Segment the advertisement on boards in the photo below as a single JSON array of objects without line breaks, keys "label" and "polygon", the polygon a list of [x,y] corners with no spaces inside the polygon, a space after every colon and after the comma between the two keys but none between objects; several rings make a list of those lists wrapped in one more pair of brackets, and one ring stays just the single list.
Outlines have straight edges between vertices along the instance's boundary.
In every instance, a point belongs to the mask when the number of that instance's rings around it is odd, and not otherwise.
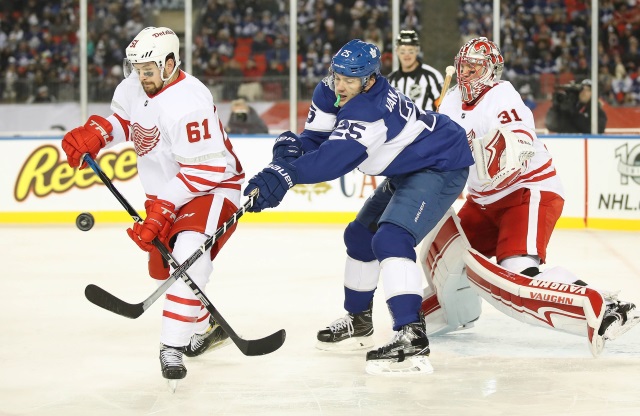
[{"label": "advertisement on boards", "polygon": [[[0,223],[42,223],[73,222],[80,212],[92,212],[100,222],[130,222],[129,218],[119,203],[90,169],[78,170],[69,167],[60,145],[61,133],[38,137],[0,137],[0,159],[4,173],[0,178]],[[636,137],[618,138],[541,137],[550,152],[565,189],[565,205],[558,227],[579,228],[586,226],[601,228],[640,229],[640,139]],[[262,222],[293,222],[344,223],[351,221],[366,199],[384,178],[365,175],[356,170],[335,180],[316,184],[299,184],[291,189],[279,207],[262,213],[248,215],[245,221]],[[137,177],[136,156],[132,145],[121,145],[101,152],[97,161],[116,187],[137,210],[143,211],[145,195]],[[231,136],[232,145],[243,166],[247,180],[262,169],[271,159],[271,148],[275,136]],[[463,203],[462,195],[454,205],[457,210]]]}]

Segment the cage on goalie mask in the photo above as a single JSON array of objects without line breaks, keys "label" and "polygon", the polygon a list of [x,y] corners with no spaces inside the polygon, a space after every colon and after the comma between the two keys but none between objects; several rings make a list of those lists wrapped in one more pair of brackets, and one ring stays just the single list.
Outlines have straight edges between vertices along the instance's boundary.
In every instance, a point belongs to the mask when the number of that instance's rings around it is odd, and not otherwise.
[{"label": "cage on goalie mask", "polygon": [[[133,64],[149,62],[154,62],[160,70],[161,77],[164,82],[170,79],[177,70],[181,63],[179,55],[179,38],[172,30],[166,27],[147,27],[140,32],[126,48],[126,57],[123,63],[124,77],[128,77],[133,70]],[[166,60],[171,55],[175,62],[174,71],[165,79],[163,76],[164,67]]]},{"label": "cage on goalie mask", "polygon": [[330,88],[334,91],[334,74],[339,74],[348,77],[360,77],[363,88],[371,75],[380,76],[381,56],[380,51],[376,45],[365,42],[359,39],[354,39],[345,44],[333,57],[330,65],[329,74],[325,81]]},{"label": "cage on goalie mask", "polygon": [[[462,46],[455,58],[456,73],[463,102],[470,102],[476,99],[487,89],[491,87],[500,80],[504,65],[504,60],[499,48],[494,42],[489,40],[485,37],[478,37],[470,40]],[[474,67],[481,64],[481,68],[477,73],[472,71],[463,76],[462,65],[470,65]]]}]

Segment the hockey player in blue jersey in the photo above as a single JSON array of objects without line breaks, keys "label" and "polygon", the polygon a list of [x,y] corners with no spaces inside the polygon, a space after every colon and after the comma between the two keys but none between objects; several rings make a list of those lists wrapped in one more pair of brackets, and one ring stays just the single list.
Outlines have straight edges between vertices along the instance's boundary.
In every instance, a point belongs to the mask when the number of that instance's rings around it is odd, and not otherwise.
[{"label": "hockey player in blue jersey", "polygon": [[257,212],[278,206],[288,190],[296,184],[310,184],[333,180],[357,168],[365,174],[386,176],[343,233],[347,254],[344,282],[346,316],[337,320],[318,333],[318,348],[326,350],[345,350],[373,347],[372,301],[378,281],[381,276],[395,334],[391,341],[380,348],[368,352],[366,371],[372,374],[414,371],[428,373],[433,370],[428,360],[429,344],[420,310],[423,292],[423,274],[416,260],[415,247],[438,222],[464,188],[473,159],[464,130],[446,116],[432,112],[422,112],[406,97],[393,88],[380,73],[380,52],[375,45],[355,39],[343,46],[332,59],[329,74],[315,89],[304,130],[299,137],[291,132],[284,132],[275,142],[272,163],[250,180],[245,195],[258,188],[259,195],[251,211]]}]

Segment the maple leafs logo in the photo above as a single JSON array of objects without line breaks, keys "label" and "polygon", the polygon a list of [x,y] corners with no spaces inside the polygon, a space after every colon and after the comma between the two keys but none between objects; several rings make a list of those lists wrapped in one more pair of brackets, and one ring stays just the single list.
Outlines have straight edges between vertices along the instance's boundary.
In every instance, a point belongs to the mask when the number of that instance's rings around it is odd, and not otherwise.
[{"label": "maple leafs logo", "polygon": [[308,200],[311,201],[312,199],[312,195],[320,195],[328,192],[332,187],[328,182],[322,182],[315,184],[299,184],[295,186],[290,190],[293,192],[302,195],[307,195]]},{"label": "maple leafs logo", "polygon": [[153,128],[149,129],[144,128],[137,123],[134,123],[131,127],[131,138],[134,144],[135,149],[137,156],[142,156],[148,153],[156,146],[159,141],[160,135],[159,129],[155,125]]}]

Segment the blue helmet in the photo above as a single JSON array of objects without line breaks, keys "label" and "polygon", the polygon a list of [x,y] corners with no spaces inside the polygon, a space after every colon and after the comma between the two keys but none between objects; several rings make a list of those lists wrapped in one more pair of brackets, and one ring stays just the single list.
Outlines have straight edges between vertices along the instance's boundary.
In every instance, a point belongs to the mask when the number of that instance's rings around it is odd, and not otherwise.
[{"label": "blue helmet", "polygon": [[381,64],[380,59],[381,55],[378,47],[374,44],[365,42],[359,39],[354,39],[345,44],[333,57],[331,63],[330,68],[332,72],[348,77],[361,77],[363,86],[372,74],[380,75],[380,68]]}]

